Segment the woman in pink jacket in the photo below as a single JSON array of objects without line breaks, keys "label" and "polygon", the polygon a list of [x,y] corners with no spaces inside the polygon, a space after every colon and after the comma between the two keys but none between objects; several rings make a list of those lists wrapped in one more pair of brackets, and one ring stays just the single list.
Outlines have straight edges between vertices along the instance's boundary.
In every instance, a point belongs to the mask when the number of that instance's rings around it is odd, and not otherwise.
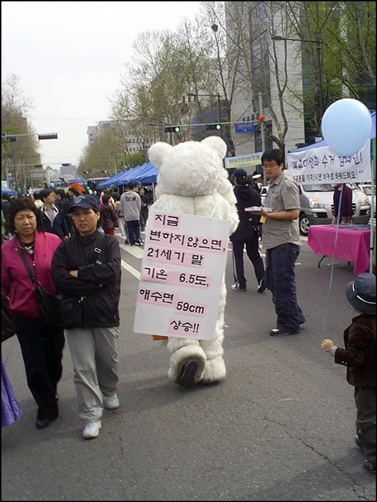
[{"label": "woman in pink jacket", "polygon": [[57,386],[62,374],[62,354],[65,340],[63,328],[53,327],[46,327],[41,321],[31,279],[19,254],[23,252],[31,270],[43,287],[52,293],[57,293],[52,277],[51,268],[52,257],[55,251],[61,243],[61,239],[54,234],[43,232],[42,214],[30,197],[18,197],[10,205],[7,231],[15,237],[7,241],[1,246],[1,290],[9,299],[9,305],[15,320],[17,337],[20,344],[25,367],[28,386],[38,406],[36,426],[39,430],[46,427],[58,416],[58,407]]}]

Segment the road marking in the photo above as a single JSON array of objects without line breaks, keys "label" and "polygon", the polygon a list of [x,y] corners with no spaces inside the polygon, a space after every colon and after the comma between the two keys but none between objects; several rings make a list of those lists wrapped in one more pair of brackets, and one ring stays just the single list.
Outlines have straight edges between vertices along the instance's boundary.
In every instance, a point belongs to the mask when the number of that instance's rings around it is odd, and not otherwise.
[{"label": "road marking", "polygon": [[120,244],[120,248],[124,250],[135,257],[136,258],[141,259],[143,258],[144,250],[142,247],[130,246],[131,245]]},{"label": "road marking", "polygon": [[141,275],[139,271],[138,271],[128,264],[123,260],[121,260],[121,264],[123,268],[133,275],[133,276],[139,280],[140,280]]},{"label": "road marking", "polygon": [[[124,244],[120,244],[120,248],[134,256],[135,258],[142,259],[144,251],[142,247],[136,247],[128,245],[127,246]],[[121,259],[121,266],[137,279],[140,280],[141,275],[139,271],[134,268],[125,261]],[[115,232],[115,236],[122,240],[126,238],[120,235],[122,234],[116,233]]]}]

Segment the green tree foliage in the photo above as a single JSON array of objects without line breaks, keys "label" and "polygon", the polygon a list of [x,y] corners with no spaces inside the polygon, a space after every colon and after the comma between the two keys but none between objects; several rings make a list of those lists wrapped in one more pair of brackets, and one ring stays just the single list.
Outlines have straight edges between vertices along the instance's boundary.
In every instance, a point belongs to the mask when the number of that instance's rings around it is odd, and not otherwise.
[{"label": "green tree foliage", "polygon": [[376,85],[375,81],[376,65],[376,6],[374,2],[337,2],[311,1],[301,2],[287,2],[291,24],[291,35],[303,39],[320,40],[320,60],[318,65],[317,54],[317,45],[313,43],[302,43],[304,65],[303,72],[304,77],[309,84],[305,96],[305,123],[319,136],[321,118],[319,114],[319,88],[312,84],[319,81],[318,71],[321,71],[322,87],[323,111],[335,101],[345,97],[349,97],[361,100],[368,108],[375,109],[375,97]]},{"label": "green tree foliage", "polygon": [[78,175],[83,176],[86,171],[90,172],[91,177],[101,177],[106,175],[110,176],[116,174],[118,167],[118,161],[124,156],[123,139],[122,129],[115,123],[109,127],[105,127],[94,139],[92,143],[84,147],[79,163],[78,170]]}]

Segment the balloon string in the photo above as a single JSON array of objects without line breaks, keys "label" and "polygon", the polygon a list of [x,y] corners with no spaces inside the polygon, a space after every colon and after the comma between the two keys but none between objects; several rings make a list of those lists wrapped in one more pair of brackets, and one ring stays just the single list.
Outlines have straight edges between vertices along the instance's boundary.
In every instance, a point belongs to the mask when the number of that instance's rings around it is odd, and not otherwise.
[{"label": "balloon string", "polygon": [[327,320],[329,304],[330,300],[331,293],[333,281],[333,273],[335,262],[335,252],[338,238],[338,234],[340,217],[340,212],[341,202],[343,190],[341,190],[339,199],[337,215],[336,232],[335,237],[334,248],[331,266],[331,270],[329,284],[327,304],[327,307],[325,311],[323,326],[322,333],[322,340],[326,339],[325,338],[325,332]]}]

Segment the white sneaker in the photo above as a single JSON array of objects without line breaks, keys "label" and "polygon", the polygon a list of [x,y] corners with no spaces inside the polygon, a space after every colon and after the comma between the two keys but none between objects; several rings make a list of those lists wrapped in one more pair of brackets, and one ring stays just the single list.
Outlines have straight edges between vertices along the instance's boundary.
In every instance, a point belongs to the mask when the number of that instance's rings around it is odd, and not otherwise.
[{"label": "white sneaker", "polygon": [[112,394],[114,395],[108,397],[104,396],[103,402],[104,400],[104,405],[107,409],[111,410],[119,408],[120,405],[119,398],[118,398],[116,393]]},{"label": "white sneaker", "polygon": [[231,286],[231,290],[235,291],[239,291],[242,292],[246,291],[246,287],[244,288],[240,288],[239,284],[237,283]]},{"label": "white sneaker", "polygon": [[82,433],[82,437],[86,439],[90,439],[98,437],[100,429],[101,429],[101,421],[97,421],[95,422],[88,422],[85,427]]}]

